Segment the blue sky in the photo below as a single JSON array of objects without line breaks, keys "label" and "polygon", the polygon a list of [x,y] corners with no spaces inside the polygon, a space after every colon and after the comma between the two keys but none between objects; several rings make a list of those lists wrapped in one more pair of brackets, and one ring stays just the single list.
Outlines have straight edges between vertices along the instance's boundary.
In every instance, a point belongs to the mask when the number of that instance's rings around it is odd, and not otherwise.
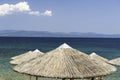
[{"label": "blue sky", "polygon": [[[25,30],[42,31],[61,32],[92,32],[106,34],[120,34],[120,1],[118,0],[1,0],[0,3],[0,30]],[[24,3],[24,2],[28,4],[24,4],[25,7],[20,6],[16,7],[19,3]],[[6,3],[8,8],[2,6],[5,6]],[[30,6],[29,7],[29,8],[26,7]]]}]

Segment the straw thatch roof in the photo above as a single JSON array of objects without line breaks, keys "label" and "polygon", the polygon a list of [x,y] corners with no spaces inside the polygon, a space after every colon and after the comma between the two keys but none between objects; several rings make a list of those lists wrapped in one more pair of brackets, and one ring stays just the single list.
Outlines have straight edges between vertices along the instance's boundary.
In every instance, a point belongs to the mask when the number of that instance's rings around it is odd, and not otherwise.
[{"label": "straw thatch roof", "polygon": [[99,61],[97,60],[107,62],[110,61],[108,59],[98,55],[94,52],[89,55],[91,59],[92,59],[96,60]]},{"label": "straw thatch roof", "polygon": [[[111,73],[115,71],[116,71],[116,68],[115,67],[110,65],[105,66],[95,62],[90,59],[88,55],[84,53],[72,48],[66,44],[64,44],[59,47],[49,52],[42,57],[38,57],[35,59],[25,63],[15,66],[13,69],[18,72],[23,73],[29,74],[31,75],[47,77],[60,78],[83,78],[92,77],[110,74]],[[112,71],[110,70],[111,69],[112,69]],[[107,68],[109,67],[111,68]],[[113,70],[114,69],[114,71]]]},{"label": "straw thatch roof", "polygon": [[115,69],[110,66],[113,66],[109,64],[109,60],[105,58],[100,56],[93,52],[94,53],[92,53],[88,56],[95,62],[99,64],[101,64],[101,66],[104,66],[112,71],[115,71]]},{"label": "straw thatch roof", "polygon": [[10,58],[13,60],[26,55],[30,53],[32,53],[32,51],[27,51],[29,52],[26,52],[22,54],[12,57]]},{"label": "straw thatch roof", "polygon": [[120,58],[117,58],[110,60],[109,63],[115,65],[120,66]]},{"label": "straw thatch roof", "polygon": [[40,52],[37,48],[36,50],[32,51],[34,52],[30,51],[28,53],[22,54],[18,56],[14,57],[15,58],[11,61],[9,62],[12,64],[20,64],[24,62],[26,62],[39,56],[41,57],[43,53],[44,52]]}]

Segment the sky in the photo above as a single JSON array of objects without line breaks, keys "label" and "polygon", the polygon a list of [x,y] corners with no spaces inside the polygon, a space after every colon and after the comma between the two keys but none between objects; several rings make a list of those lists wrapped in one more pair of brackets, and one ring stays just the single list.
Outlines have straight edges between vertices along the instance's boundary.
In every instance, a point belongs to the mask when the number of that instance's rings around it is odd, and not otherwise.
[{"label": "sky", "polygon": [[60,32],[67,32],[65,33],[73,32],[77,32],[86,33],[91,32],[95,33],[108,34],[120,34],[120,0],[0,0],[0,30],[20,30],[37,31],[41,31]]}]

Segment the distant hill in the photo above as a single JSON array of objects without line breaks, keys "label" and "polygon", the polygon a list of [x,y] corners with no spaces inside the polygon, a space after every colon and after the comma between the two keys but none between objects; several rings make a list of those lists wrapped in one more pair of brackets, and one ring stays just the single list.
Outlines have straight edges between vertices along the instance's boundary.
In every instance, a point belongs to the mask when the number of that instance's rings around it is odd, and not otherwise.
[{"label": "distant hill", "polygon": [[90,33],[83,33],[75,32],[65,33],[55,32],[41,31],[31,31],[17,30],[1,30],[0,32],[0,36],[3,37],[82,37],[97,38],[120,38],[120,34],[116,34],[110,35],[104,34]]}]

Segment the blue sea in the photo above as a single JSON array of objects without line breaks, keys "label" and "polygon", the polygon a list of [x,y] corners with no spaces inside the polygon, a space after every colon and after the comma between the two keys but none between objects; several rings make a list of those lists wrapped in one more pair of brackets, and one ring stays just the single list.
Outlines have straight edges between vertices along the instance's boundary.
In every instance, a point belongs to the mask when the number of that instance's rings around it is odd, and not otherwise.
[{"label": "blue sea", "polygon": [[[46,52],[52,50],[62,44],[65,43],[69,44],[70,46],[79,50],[86,53],[87,54],[91,54],[89,53],[95,52],[99,55],[109,59],[111,59],[115,58],[120,57],[120,38],[51,38],[29,37],[0,37],[0,80],[29,80],[29,76],[27,75],[20,74],[13,71],[12,69],[14,65],[11,65],[9,62],[11,57],[14,56],[21,54],[28,51],[38,49],[43,52]],[[118,71],[112,74],[105,77],[105,80],[120,80],[120,67],[118,66],[117,65]],[[44,79],[40,79],[38,80],[42,80]],[[51,80],[53,79],[49,79],[47,80]],[[34,76],[33,79],[34,80]]]}]

